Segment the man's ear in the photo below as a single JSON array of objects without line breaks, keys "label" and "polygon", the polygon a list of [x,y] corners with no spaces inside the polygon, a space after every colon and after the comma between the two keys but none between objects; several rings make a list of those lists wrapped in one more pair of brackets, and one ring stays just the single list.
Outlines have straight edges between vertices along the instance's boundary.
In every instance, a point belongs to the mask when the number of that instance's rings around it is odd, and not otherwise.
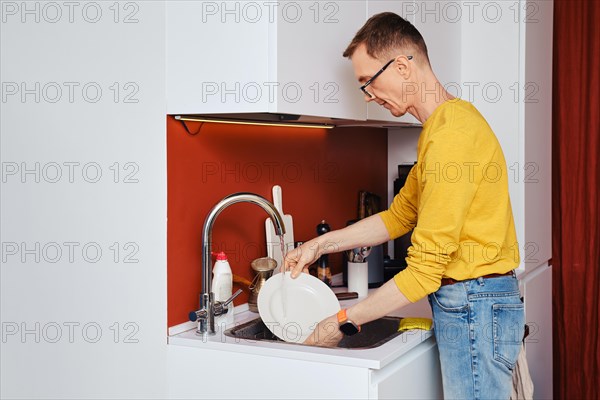
[{"label": "man's ear", "polygon": [[395,68],[405,80],[409,79],[413,71],[412,72],[413,65],[410,64],[411,61],[409,60],[407,56],[403,55],[398,55],[400,56],[397,56],[394,62],[394,66]]}]

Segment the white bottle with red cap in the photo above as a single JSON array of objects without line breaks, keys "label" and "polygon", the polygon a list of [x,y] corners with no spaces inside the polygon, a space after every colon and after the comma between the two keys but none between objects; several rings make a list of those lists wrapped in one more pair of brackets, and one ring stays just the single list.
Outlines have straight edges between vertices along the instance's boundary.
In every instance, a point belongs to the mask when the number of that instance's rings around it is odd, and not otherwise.
[{"label": "white bottle with red cap", "polygon": [[[212,290],[214,294],[214,301],[225,301],[232,296],[233,278],[232,271],[225,253],[221,251],[222,252],[216,253],[216,261],[213,268]],[[234,323],[233,303],[230,303],[229,308],[227,313],[220,316],[215,317],[215,328],[218,330],[222,330],[223,325],[229,325]]]}]

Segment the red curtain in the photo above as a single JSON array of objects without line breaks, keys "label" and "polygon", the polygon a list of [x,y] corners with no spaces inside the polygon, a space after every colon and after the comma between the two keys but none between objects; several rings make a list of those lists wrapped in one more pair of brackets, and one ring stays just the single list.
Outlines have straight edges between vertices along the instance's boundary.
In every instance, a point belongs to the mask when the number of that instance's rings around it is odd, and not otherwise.
[{"label": "red curtain", "polygon": [[596,0],[554,0],[553,120],[553,240],[554,380],[554,397],[564,399],[600,399],[600,342],[599,337],[600,317],[600,229],[599,193],[600,183],[600,168],[598,164],[600,151],[600,1]]}]

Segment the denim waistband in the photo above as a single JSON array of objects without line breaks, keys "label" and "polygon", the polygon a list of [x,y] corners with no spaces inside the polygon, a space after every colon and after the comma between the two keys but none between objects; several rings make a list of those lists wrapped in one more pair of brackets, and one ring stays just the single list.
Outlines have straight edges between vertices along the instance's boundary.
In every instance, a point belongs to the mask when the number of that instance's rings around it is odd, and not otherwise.
[{"label": "denim waistband", "polygon": [[481,277],[464,280],[456,280],[452,278],[447,277],[441,279],[441,285],[439,286],[443,286],[455,284],[461,282],[465,282],[478,279],[485,279],[503,277],[507,276],[511,276],[516,277],[514,270],[512,270],[505,273],[500,274],[496,273],[493,273],[481,276]]}]

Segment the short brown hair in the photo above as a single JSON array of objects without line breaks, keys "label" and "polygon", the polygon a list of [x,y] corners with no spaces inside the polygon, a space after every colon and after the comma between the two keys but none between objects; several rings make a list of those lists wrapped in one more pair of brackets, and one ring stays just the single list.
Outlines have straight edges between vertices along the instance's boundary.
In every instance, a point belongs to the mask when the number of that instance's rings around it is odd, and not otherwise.
[{"label": "short brown hair", "polygon": [[429,60],[426,44],[420,32],[408,21],[396,14],[391,12],[384,12],[372,16],[357,33],[343,54],[344,57],[351,58],[358,46],[364,43],[366,46],[367,54],[374,58],[380,59],[392,57],[394,52],[400,50],[412,52],[416,54],[405,54],[415,56],[428,64]]}]

